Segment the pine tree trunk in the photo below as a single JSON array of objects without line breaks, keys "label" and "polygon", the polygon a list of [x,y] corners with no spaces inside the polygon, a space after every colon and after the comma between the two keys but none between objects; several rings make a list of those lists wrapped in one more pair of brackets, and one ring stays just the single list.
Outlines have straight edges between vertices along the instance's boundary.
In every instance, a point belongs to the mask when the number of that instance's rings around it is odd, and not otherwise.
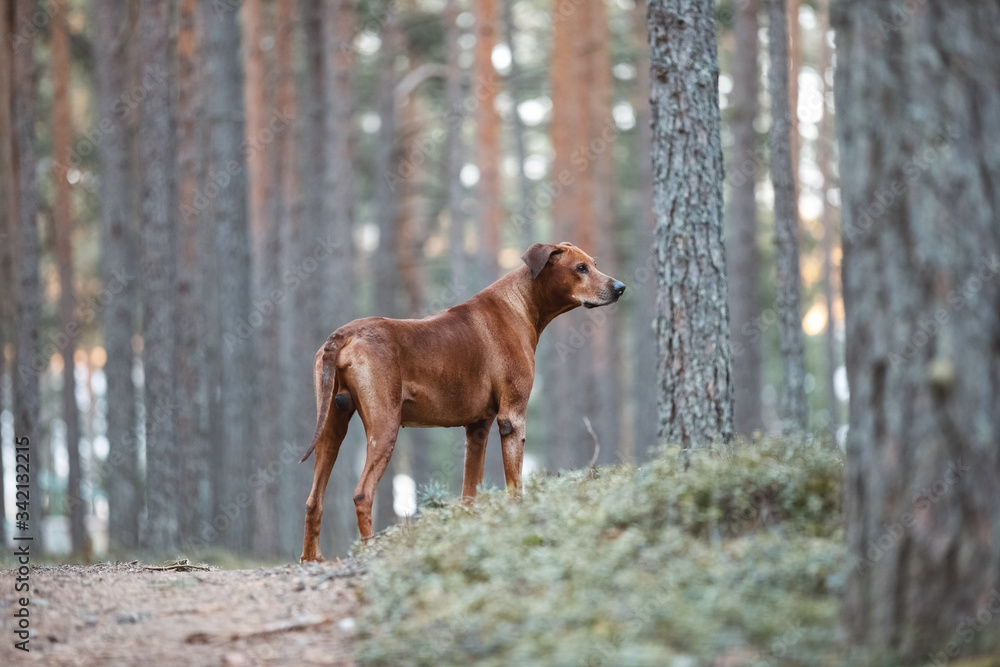
[{"label": "pine tree trunk", "polygon": [[[381,121],[376,169],[377,178],[376,191],[379,242],[375,259],[375,310],[378,316],[400,317],[400,312],[397,290],[400,278],[397,262],[398,227],[397,211],[399,194],[399,155],[395,98],[395,90],[397,81],[396,60],[403,47],[403,36],[398,16],[390,15],[383,25],[379,75],[377,86],[377,105]],[[395,522],[392,481],[396,466],[391,460],[376,490],[373,521],[376,532]]]},{"label": "pine tree trunk", "polygon": [[[579,83],[587,80],[589,69],[589,43],[579,38],[588,30],[587,5],[572,7],[555,2],[552,9],[553,39],[551,62],[552,102],[551,139],[554,153],[551,172],[552,205],[551,209],[553,242],[570,241],[588,252],[593,252],[593,230],[588,167],[581,170],[573,160],[574,152],[587,147],[589,126],[588,88]],[[590,459],[592,442],[583,425],[582,418],[591,402],[587,391],[578,391],[582,384],[580,364],[572,363],[571,357],[582,357],[578,339],[571,339],[575,318],[557,318],[549,328],[538,354],[545,384],[550,390],[545,394],[547,419],[546,448],[549,467],[554,470],[574,468]]]},{"label": "pine tree trunk", "polygon": [[[638,202],[635,222],[635,238],[640,240],[633,259],[629,289],[639,293],[632,326],[635,354],[633,378],[634,428],[632,455],[639,462],[645,460],[647,451],[656,444],[658,427],[657,394],[657,337],[653,327],[656,317],[657,284],[655,270],[657,259],[655,247],[655,232],[656,218],[653,207],[653,180],[651,160],[643,158],[639,160]],[[632,14],[638,56],[636,60],[637,77],[636,98],[633,105],[636,117],[636,149],[640,155],[652,145],[649,50],[645,2],[637,2]]]},{"label": "pine tree trunk", "polygon": [[461,207],[464,191],[460,176],[463,165],[463,146],[462,133],[465,111],[462,105],[462,72],[459,61],[461,50],[459,43],[460,31],[457,21],[459,11],[458,0],[448,0],[445,8],[447,73],[445,93],[446,115],[447,185],[447,206],[449,221],[449,262],[452,286],[456,302],[464,300],[471,292],[468,280],[465,250],[465,233],[466,217]]},{"label": "pine tree trunk", "polygon": [[[14,232],[18,216],[16,195],[17,183],[12,154],[14,138],[11,114],[13,95],[12,74],[13,51],[9,42],[5,40],[0,46],[0,123],[0,238],[3,242],[0,246],[0,350],[4,351],[12,336],[16,315],[15,292],[15,277],[13,261]],[[4,393],[7,369],[5,354],[0,351],[0,410],[7,408]],[[0,34],[8,35],[14,7],[6,4],[0,11]],[[0,457],[0,516],[6,517],[4,490],[4,473],[2,457]],[[5,521],[0,521],[0,544],[7,544]]]},{"label": "pine tree trunk", "polygon": [[[615,167],[614,152],[618,131],[613,119],[612,111],[614,102],[611,58],[609,50],[609,26],[606,8],[602,1],[587,4],[587,31],[589,46],[588,64],[590,85],[586,101],[589,106],[589,124],[586,151],[592,176],[590,200],[595,235],[593,247],[583,249],[595,257],[602,271],[611,276],[619,276],[617,217],[615,206]],[[593,389],[589,418],[600,442],[599,463],[610,464],[619,461],[621,442],[622,381],[620,309],[617,304],[610,307],[584,312],[584,316],[593,332],[590,360],[583,366],[588,376],[586,381]]]},{"label": "pine tree trunk", "polygon": [[1000,316],[1000,171],[995,140],[1000,134],[1000,52],[997,48],[998,3],[958,3],[942,0],[913,3],[845,0],[834,11],[839,53],[835,89],[841,156],[843,272],[850,410],[844,497],[848,548],[853,560],[845,591],[843,617],[851,639],[890,654],[902,664],[943,664],[997,647],[996,616],[1000,584],[1000,447]]},{"label": "pine tree trunk", "polygon": [[[28,438],[31,467],[29,482],[29,529],[26,534],[32,536],[32,552],[44,553],[43,531],[44,506],[40,480],[42,473],[39,375],[44,369],[45,361],[40,357],[39,340],[42,300],[39,270],[40,252],[37,219],[38,195],[36,174],[35,117],[37,85],[32,42],[13,43],[13,80],[14,168],[18,176],[18,218],[15,242],[15,257],[17,277],[17,306],[15,354],[15,366],[13,370],[14,410],[14,438]],[[35,3],[29,0],[19,0],[14,5],[12,26],[31,21]]]},{"label": "pine tree trunk", "polygon": [[730,209],[731,220],[727,251],[730,272],[729,293],[731,336],[733,344],[734,426],[737,433],[748,437],[763,426],[761,407],[761,340],[753,324],[760,318],[759,288],[760,254],[757,244],[757,209],[755,191],[760,161],[754,122],[757,116],[760,74],[758,64],[758,0],[749,0],[737,7],[734,19],[736,45],[731,120],[734,138],[733,155],[728,177],[732,189]]},{"label": "pine tree trunk", "polygon": [[[325,323],[336,319],[331,331],[356,317],[356,276],[353,227],[355,201],[353,127],[354,89],[353,73],[354,65],[353,39],[356,33],[355,7],[351,0],[327,0],[323,17],[324,89],[325,133],[323,139],[325,162],[323,197],[323,220],[327,236],[334,240],[332,254],[326,261],[331,264],[333,289],[325,290],[329,295],[323,306]],[[346,555],[356,535],[356,516],[352,490],[356,482],[352,457],[358,450],[360,420],[356,420],[351,435],[342,447],[340,455],[331,475],[331,493],[327,494],[326,504],[331,510],[327,515],[326,530],[331,540],[329,553]]]},{"label": "pine tree trunk", "polygon": [[[306,322],[301,322],[296,300],[300,291],[287,286],[285,304],[291,310],[281,320],[282,390],[284,394],[282,422],[285,428],[281,440],[282,454],[279,458],[282,464],[279,486],[280,540],[284,550],[292,557],[302,535],[300,521],[304,500],[303,489],[308,489],[311,479],[309,468],[288,455],[310,437],[308,418],[298,418],[315,408],[308,398],[303,399],[300,387],[311,394],[310,377],[307,366],[299,373],[300,367],[309,363],[308,351],[299,355],[299,345]],[[277,111],[285,117],[294,119],[293,125],[275,138],[275,194],[281,226],[282,278],[300,261],[301,203],[298,178],[299,156],[295,129],[303,124],[296,95],[296,77],[293,54],[296,37],[294,0],[277,0],[275,7],[275,82]],[[302,399],[305,405],[296,404]]]},{"label": "pine tree trunk", "polygon": [[804,389],[805,375],[804,346],[801,318],[801,281],[799,265],[798,209],[791,151],[791,124],[788,99],[788,54],[785,0],[767,0],[769,22],[769,84],[772,124],[770,133],[771,157],[771,172],[775,203],[775,244],[777,276],[776,291],[783,374],[781,401],[782,432],[786,434],[804,430],[807,426],[808,412]]},{"label": "pine tree trunk", "polygon": [[832,173],[834,149],[834,126],[831,106],[827,101],[833,87],[827,82],[832,62],[832,50],[827,39],[830,28],[830,17],[829,0],[820,0],[818,11],[820,15],[819,26],[821,38],[819,61],[819,72],[823,82],[821,87],[823,110],[817,143],[817,162],[823,182],[821,193],[823,201],[822,217],[823,237],[823,258],[822,283],[827,315],[827,323],[824,339],[825,376],[824,383],[829,421],[826,430],[831,443],[835,443],[841,417],[840,401],[835,391],[835,375],[838,364],[838,345],[836,337],[835,280],[834,254],[836,229],[835,211],[830,202],[831,193],[837,186]]},{"label": "pine tree trunk", "polygon": [[518,166],[517,174],[519,211],[514,220],[520,243],[525,249],[538,240],[531,199],[531,186],[524,167],[527,155],[524,138],[525,127],[517,109],[523,100],[522,87],[523,74],[516,55],[515,40],[517,30],[513,14],[514,0],[501,0],[502,17],[506,42],[511,52],[511,63],[506,81],[512,107],[512,135]]},{"label": "pine tree trunk", "polygon": [[131,163],[127,125],[117,105],[126,91],[129,31],[127,7],[117,0],[97,0],[98,39],[94,43],[100,117],[113,120],[112,130],[104,136],[99,150],[102,264],[102,284],[112,295],[103,311],[103,342],[107,355],[104,369],[107,385],[107,436],[109,443],[109,454],[102,471],[109,507],[109,543],[111,551],[132,552],[138,545],[138,513],[140,502],[137,450],[136,397],[132,376],[134,360],[133,343],[133,301],[134,279],[130,258],[134,252],[130,224],[133,217]]},{"label": "pine tree trunk", "polygon": [[219,281],[218,285],[222,333],[221,349],[221,401],[222,423],[219,461],[215,463],[215,513],[229,518],[228,528],[222,532],[222,544],[232,549],[244,551],[251,547],[254,505],[250,500],[249,477],[258,439],[255,381],[257,364],[256,339],[244,324],[252,311],[252,279],[250,241],[247,217],[248,196],[245,153],[240,149],[245,137],[245,119],[239,101],[244,99],[239,27],[235,12],[217,11],[209,4],[202,9],[205,28],[208,99],[207,108],[211,128],[209,170],[205,188],[215,183],[218,194],[213,201]]},{"label": "pine tree trunk", "polygon": [[51,62],[53,89],[52,112],[53,172],[54,193],[53,222],[60,287],[59,318],[62,336],[61,355],[63,359],[62,412],[65,427],[67,455],[69,467],[66,493],[67,513],[69,518],[72,553],[79,558],[88,551],[84,519],[86,506],[81,494],[82,477],[79,447],[80,435],[80,417],[76,399],[75,361],[76,339],[79,334],[79,326],[75,320],[76,300],[73,278],[73,223],[71,205],[71,185],[68,179],[72,133],[72,122],[68,96],[69,74],[68,29],[65,6],[59,5],[52,18],[51,44]]},{"label": "pine tree trunk", "polygon": [[[263,16],[263,0],[242,0],[240,5],[243,49],[242,59],[245,72],[244,98],[246,137],[247,145],[252,149],[247,151],[247,183],[249,194],[249,205],[248,212],[254,273],[261,281],[260,274],[264,273],[263,264],[266,260],[268,237],[265,227],[269,218],[270,184],[269,180],[267,147],[260,142],[261,133],[267,126],[271,106],[268,101],[267,68],[261,43],[264,37]],[[260,294],[255,294],[255,300],[260,298]]]},{"label": "pine tree trunk", "polygon": [[786,12],[788,63],[788,97],[790,113],[790,151],[792,167],[793,181],[796,193],[799,193],[799,176],[798,172],[800,163],[801,141],[799,130],[797,113],[799,98],[799,88],[798,75],[802,69],[803,57],[802,32],[799,22],[799,12],[801,0],[786,0]]},{"label": "pine tree trunk", "polygon": [[[160,553],[175,549],[179,544],[178,507],[181,501],[178,491],[180,475],[174,416],[176,383],[174,360],[177,291],[175,266],[176,244],[176,214],[175,133],[170,86],[151,86],[139,107],[140,162],[139,166],[143,249],[142,253],[143,297],[143,366],[146,425],[147,497],[147,522],[141,537],[144,548]],[[155,72],[169,81],[172,77],[172,52],[169,6],[155,0],[142,0],[139,17],[139,54],[143,72]]]},{"label": "pine tree trunk", "polygon": [[649,5],[648,20],[652,90],[654,205],[657,217],[656,244],[659,259],[657,313],[659,364],[659,439],[688,449],[731,439],[733,432],[732,394],[725,255],[723,239],[723,165],[719,131],[718,76],[714,6],[711,0],[653,0]]},{"label": "pine tree trunk", "polygon": [[475,139],[476,163],[479,170],[479,181],[477,187],[478,210],[480,230],[478,236],[480,253],[482,286],[490,284],[499,277],[500,228],[504,217],[499,166],[501,158],[500,141],[500,117],[495,108],[495,102],[499,87],[499,77],[492,63],[492,53],[496,43],[497,14],[495,0],[474,0],[472,4],[476,38],[473,56],[473,77],[476,95],[475,122],[476,134]]},{"label": "pine tree trunk", "polygon": [[179,490],[182,499],[177,516],[185,548],[202,545],[196,538],[204,521],[210,520],[210,453],[207,429],[202,416],[207,407],[204,372],[206,363],[205,338],[205,296],[202,263],[203,256],[215,257],[213,252],[204,252],[198,228],[209,216],[197,207],[196,193],[204,160],[203,137],[204,88],[200,77],[203,57],[196,0],[182,0],[179,9],[177,45],[177,169],[179,220],[178,254],[176,259],[177,285],[177,341],[174,358],[177,381],[176,435],[182,473]]},{"label": "pine tree trunk", "polygon": [[399,280],[396,256],[397,229],[395,229],[398,192],[397,136],[396,121],[395,88],[397,80],[396,63],[402,40],[397,16],[390,15],[382,27],[382,44],[379,57],[379,75],[377,85],[377,110],[381,121],[376,159],[376,179],[375,188],[379,241],[375,256],[375,311],[380,317],[399,317],[396,290]]},{"label": "pine tree trunk", "polygon": [[281,319],[286,315],[283,300],[274,300],[281,287],[281,232],[275,197],[275,165],[278,161],[274,143],[276,138],[287,131],[288,120],[275,114],[271,67],[261,44],[270,36],[261,0],[250,0],[243,5],[244,59],[246,74],[245,96],[247,113],[246,140],[250,149],[247,155],[251,246],[253,258],[255,312],[259,314],[259,330],[256,334],[260,352],[256,376],[260,402],[268,407],[267,412],[258,412],[259,448],[254,454],[254,470],[261,473],[254,495],[255,520],[253,526],[253,550],[256,555],[272,558],[280,554],[277,480],[271,474],[279,464],[280,440],[283,434],[283,423],[276,416],[283,414],[284,394],[280,382]]},{"label": "pine tree trunk", "polygon": [[461,50],[458,41],[461,31],[457,23],[459,9],[457,0],[448,0],[445,11],[447,52],[446,103],[447,191],[447,207],[449,219],[449,263],[452,285],[456,302],[463,300],[470,292],[465,244],[466,219],[462,206],[464,191],[460,176],[464,161],[464,148],[462,136],[465,114],[462,104],[463,94],[463,74],[459,61]]}]

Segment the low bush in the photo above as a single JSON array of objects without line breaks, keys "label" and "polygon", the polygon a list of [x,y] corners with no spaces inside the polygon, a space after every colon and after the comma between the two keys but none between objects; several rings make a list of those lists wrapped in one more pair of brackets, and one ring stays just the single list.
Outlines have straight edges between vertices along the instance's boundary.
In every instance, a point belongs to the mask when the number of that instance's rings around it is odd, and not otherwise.
[{"label": "low bush", "polygon": [[838,595],[845,573],[840,490],[842,463],[839,454],[819,446],[770,441],[721,451],[684,453],[669,448],[643,467],[619,466],[526,480],[522,502],[511,502],[503,491],[484,491],[471,507],[434,497],[414,524],[392,530],[364,552],[371,571],[358,647],[359,662],[374,665],[689,665],[715,660],[722,664],[817,664],[838,660]]}]

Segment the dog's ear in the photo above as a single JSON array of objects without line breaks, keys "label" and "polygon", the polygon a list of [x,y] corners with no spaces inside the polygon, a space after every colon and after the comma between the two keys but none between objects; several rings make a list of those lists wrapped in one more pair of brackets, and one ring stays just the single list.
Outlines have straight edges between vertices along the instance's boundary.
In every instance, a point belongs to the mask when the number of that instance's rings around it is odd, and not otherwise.
[{"label": "dog's ear", "polygon": [[549,244],[533,244],[525,253],[521,259],[528,267],[533,280],[537,278],[552,256],[563,252],[563,248]]}]

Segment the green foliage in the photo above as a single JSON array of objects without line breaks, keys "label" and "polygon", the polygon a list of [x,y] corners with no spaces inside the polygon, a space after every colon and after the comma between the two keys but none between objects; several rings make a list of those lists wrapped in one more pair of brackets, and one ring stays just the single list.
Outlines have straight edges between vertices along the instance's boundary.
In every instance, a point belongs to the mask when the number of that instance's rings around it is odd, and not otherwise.
[{"label": "green foliage", "polygon": [[643,467],[619,466],[555,477],[534,477],[526,481],[523,502],[510,502],[503,491],[485,491],[470,508],[456,501],[424,511],[418,523],[392,531],[369,551],[371,573],[357,654],[361,663],[376,665],[550,664],[555,665],[661,665],[685,656],[697,661],[725,656],[733,664],[813,664],[836,657],[837,595],[844,573],[840,501],[841,462],[838,455],[820,447],[767,442],[720,452],[683,453],[671,448]]},{"label": "green foliage", "polygon": [[433,479],[418,489],[417,497],[418,505],[422,510],[430,508],[437,509],[443,508],[447,506],[453,495],[447,485],[441,479]]}]

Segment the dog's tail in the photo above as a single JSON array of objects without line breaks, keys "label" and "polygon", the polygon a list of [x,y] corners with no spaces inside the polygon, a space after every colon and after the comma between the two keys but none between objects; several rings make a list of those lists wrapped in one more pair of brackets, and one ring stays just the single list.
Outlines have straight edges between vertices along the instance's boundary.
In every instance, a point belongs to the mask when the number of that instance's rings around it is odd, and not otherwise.
[{"label": "dog's tail", "polygon": [[336,366],[339,354],[343,347],[343,339],[335,334],[329,338],[316,354],[314,360],[314,388],[317,405],[317,423],[312,443],[299,462],[305,462],[311,455],[329,427],[331,405],[335,402],[340,411],[349,411],[352,407],[352,401],[349,393],[345,391],[338,393]]}]

